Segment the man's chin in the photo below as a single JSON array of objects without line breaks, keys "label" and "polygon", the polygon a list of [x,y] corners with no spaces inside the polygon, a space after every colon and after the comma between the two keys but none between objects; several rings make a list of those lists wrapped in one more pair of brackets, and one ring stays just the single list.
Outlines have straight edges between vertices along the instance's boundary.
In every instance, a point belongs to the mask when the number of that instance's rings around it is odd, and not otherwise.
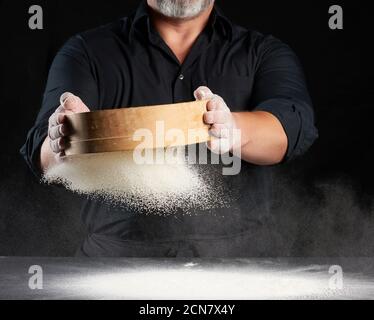
[{"label": "man's chin", "polygon": [[159,1],[157,11],[164,16],[171,19],[175,19],[190,20],[196,18],[201,15],[204,11],[208,9],[214,1],[204,0],[200,0],[196,1],[193,5],[185,5],[168,0]]}]

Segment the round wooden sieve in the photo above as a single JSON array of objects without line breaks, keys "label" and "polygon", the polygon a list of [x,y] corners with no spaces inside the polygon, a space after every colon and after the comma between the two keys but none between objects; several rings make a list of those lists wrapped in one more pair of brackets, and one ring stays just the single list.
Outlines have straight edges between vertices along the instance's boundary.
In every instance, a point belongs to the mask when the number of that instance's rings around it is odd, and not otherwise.
[{"label": "round wooden sieve", "polygon": [[112,109],[71,115],[67,116],[68,125],[71,127],[72,133],[70,137],[68,149],[66,151],[67,156],[83,154],[123,151],[133,150],[140,147],[145,149],[154,148],[164,148],[174,146],[181,146],[205,142],[209,140],[209,126],[205,125],[203,121],[203,115],[206,111],[207,100],[183,103],[155,106],[130,108]]}]

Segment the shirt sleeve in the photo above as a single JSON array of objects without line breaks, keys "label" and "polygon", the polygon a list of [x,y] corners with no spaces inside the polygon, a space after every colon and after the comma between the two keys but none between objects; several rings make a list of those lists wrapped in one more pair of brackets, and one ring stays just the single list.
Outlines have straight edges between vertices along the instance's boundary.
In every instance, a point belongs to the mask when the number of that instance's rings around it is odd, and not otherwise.
[{"label": "shirt sleeve", "polygon": [[41,108],[34,125],[29,132],[25,144],[20,150],[21,154],[34,174],[40,179],[42,174],[39,166],[41,145],[47,137],[48,129],[48,122],[49,118],[60,105],[60,96],[66,92],[70,92],[80,97],[85,104],[92,110],[96,110],[98,103],[98,98],[97,81],[95,80],[94,71],[89,54],[82,36],[75,36],[68,41],[57,54],[52,64],[49,74]]},{"label": "shirt sleeve", "polygon": [[297,57],[291,49],[286,45],[272,36],[267,36],[257,48],[258,62],[255,75],[255,83],[252,102],[255,107],[254,111],[265,111],[274,115],[281,123],[288,138],[288,149],[284,161],[288,161],[305,153],[311,146],[318,137],[318,131],[315,125],[315,119],[311,99],[307,89],[305,77],[300,63]]}]

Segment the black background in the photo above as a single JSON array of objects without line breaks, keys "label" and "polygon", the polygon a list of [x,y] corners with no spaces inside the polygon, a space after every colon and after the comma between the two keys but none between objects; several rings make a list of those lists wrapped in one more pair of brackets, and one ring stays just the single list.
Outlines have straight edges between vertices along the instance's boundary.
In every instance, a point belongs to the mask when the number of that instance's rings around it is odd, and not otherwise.
[{"label": "black background", "polygon": [[[304,66],[315,107],[320,138],[307,155],[297,161],[278,169],[277,194],[274,213],[277,220],[277,227],[283,238],[283,256],[374,256],[374,208],[372,198],[374,191],[374,184],[372,179],[374,138],[371,111],[374,97],[373,82],[372,15],[366,1],[331,1],[320,2],[308,0],[300,1],[232,1],[218,1],[228,17],[240,25],[274,35],[290,45],[297,53]],[[72,256],[84,233],[80,220],[80,198],[59,188],[40,185],[31,174],[19,154],[19,150],[39,110],[49,67],[56,52],[69,37],[75,33],[107,23],[131,13],[136,7],[138,0],[127,1],[82,1],[76,0],[22,1],[0,0],[0,105],[1,109],[0,194],[0,255]],[[44,10],[44,30],[31,31],[28,27],[28,8],[33,4],[41,5]],[[330,30],[328,26],[328,8],[334,4],[342,5],[344,12],[344,30]]]}]

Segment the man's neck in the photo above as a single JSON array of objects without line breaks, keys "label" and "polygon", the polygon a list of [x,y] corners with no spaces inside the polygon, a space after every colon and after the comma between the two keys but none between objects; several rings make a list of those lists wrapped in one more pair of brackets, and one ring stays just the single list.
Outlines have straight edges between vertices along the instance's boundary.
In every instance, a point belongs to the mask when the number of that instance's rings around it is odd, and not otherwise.
[{"label": "man's neck", "polygon": [[198,16],[190,19],[186,19],[170,18],[162,15],[150,7],[150,15],[154,26],[160,35],[178,59],[181,64],[183,63],[195,42],[208,23],[212,11],[214,6],[212,5]]}]

